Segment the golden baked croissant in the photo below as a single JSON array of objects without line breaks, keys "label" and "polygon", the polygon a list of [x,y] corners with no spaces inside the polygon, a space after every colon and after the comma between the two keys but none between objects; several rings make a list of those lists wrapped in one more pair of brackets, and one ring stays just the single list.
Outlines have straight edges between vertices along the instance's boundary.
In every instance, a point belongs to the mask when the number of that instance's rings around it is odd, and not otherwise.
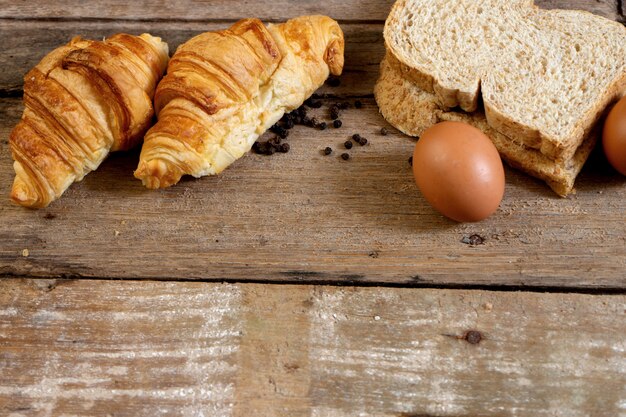
[{"label": "golden baked croissant", "polygon": [[117,34],[101,42],[74,38],[67,44],[51,52],[24,77],[24,109],[23,117],[10,134],[10,143],[16,175],[11,194],[12,200],[18,204],[34,208],[46,206],[61,195],[73,182],[79,181],[89,172],[96,169],[110,151],[129,149],[137,144],[151,123],[153,115],[152,98],[157,84],[166,68],[168,60],[168,47],[161,39],[145,34],[138,36]]},{"label": "golden baked croissant", "polygon": [[284,113],[297,108],[325,81],[329,74],[339,75],[343,69],[344,36],[337,22],[325,16],[303,16],[280,24],[265,26],[257,19],[243,19],[226,30],[200,34],[179,47],[169,63],[167,74],[158,86],[155,95],[155,107],[159,121],[147,132],[135,176],[149,188],[163,188],[175,184],[186,174],[198,177],[219,173],[249,150],[260,135],[280,119]]}]

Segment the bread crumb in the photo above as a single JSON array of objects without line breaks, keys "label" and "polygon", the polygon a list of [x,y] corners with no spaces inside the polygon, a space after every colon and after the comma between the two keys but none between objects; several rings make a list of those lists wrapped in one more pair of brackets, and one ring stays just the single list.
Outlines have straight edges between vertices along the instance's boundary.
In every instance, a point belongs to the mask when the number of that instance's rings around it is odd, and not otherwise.
[{"label": "bread crumb", "polygon": [[23,249],[22,252],[22,256],[24,257],[28,257],[29,255],[29,250],[27,249]]},{"label": "bread crumb", "polygon": [[121,233],[117,230],[115,230],[114,233],[115,236],[119,236],[120,234]]},{"label": "bread crumb", "polygon": [[127,224],[126,223],[126,220],[122,220],[121,223],[123,225]]},{"label": "bread crumb", "polygon": [[376,315],[375,317],[374,315],[374,320],[377,321],[379,321],[381,319],[380,316]]},{"label": "bread crumb", "polygon": [[483,307],[484,309],[489,312],[492,311],[493,307],[493,304],[489,302],[488,302],[483,305]]}]

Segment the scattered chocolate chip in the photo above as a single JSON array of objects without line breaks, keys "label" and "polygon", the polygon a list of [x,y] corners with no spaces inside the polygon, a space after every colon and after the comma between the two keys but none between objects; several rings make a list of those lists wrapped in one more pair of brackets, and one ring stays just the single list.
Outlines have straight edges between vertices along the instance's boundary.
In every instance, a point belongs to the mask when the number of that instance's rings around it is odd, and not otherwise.
[{"label": "scattered chocolate chip", "polygon": [[332,153],[332,148],[328,147],[326,147],[323,151],[324,155],[328,156],[329,155]]},{"label": "scattered chocolate chip", "polygon": [[413,157],[411,157],[413,156],[409,157],[408,162],[411,167],[413,164]]},{"label": "scattered chocolate chip", "polygon": [[482,335],[479,331],[473,330],[469,330],[471,331],[466,332],[463,338],[464,339],[469,343],[472,344],[477,344],[483,339]]},{"label": "scattered chocolate chip", "polygon": [[353,145],[351,141],[347,140],[349,141],[344,142],[344,147],[347,149],[351,149]]},{"label": "scattered chocolate chip", "polygon": [[333,123],[334,128],[340,128],[342,125],[342,121],[337,119],[338,120],[334,120]]},{"label": "scattered chocolate chip", "polygon": [[359,145],[361,146],[365,146],[368,142],[369,141],[365,138],[361,137],[359,141],[358,142]]},{"label": "scattered chocolate chip", "polygon": [[281,153],[285,153],[289,152],[290,148],[290,147],[289,143],[282,143],[279,150]]},{"label": "scattered chocolate chip", "polygon": [[339,118],[339,108],[336,106],[332,106],[330,109],[330,118],[333,120],[335,120]]},{"label": "scattered chocolate chip", "polygon": [[326,82],[329,86],[334,87],[338,87],[341,83],[340,79],[337,77],[329,77]]},{"label": "scattered chocolate chip", "polygon": [[388,135],[388,131],[384,126],[383,128],[381,128],[380,133],[382,136],[386,136]]},{"label": "scattered chocolate chip", "polygon": [[326,122],[320,122],[318,126],[320,130],[324,130],[328,127],[327,126]]},{"label": "scattered chocolate chip", "polygon": [[347,153],[343,153],[342,155],[341,153],[341,158],[344,160],[348,160],[350,157],[351,156]]},{"label": "scattered chocolate chip", "polygon": [[354,104],[356,106],[354,107],[358,109],[362,108],[362,102],[360,100],[356,100]]},{"label": "scattered chocolate chip", "polygon": [[356,141],[358,143],[361,138],[360,134],[357,133],[352,135],[352,139]]},{"label": "scattered chocolate chip", "polygon": [[312,127],[316,128],[320,126],[318,125],[320,124],[317,118],[314,117],[310,119],[311,127]]},{"label": "scattered chocolate chip", "polygon": [[281,138],[279,137],[276,137],[269,139],[267,142],[269,145],[276,146],[281,144]]},{"label": "scattered chocolate chip", "polygon": [[284,128],[287,129],[291,129],[294,127],[295,123],[293,118],[289,118],[285,121],[284,122]]},{"label": "scattered chocolate chip", "polygon": [[308,99],[305,103],[308,107],[316,109],[321,107],[322,106],[322,102],[323,101],[319,100]]},{"label": "scattered chocolate chip", "polygon": [[485,238],[484,239],[481,235],[474,234],[470,236],[469,237],[465,236],[462,238],[461,242],[465,244],[468,244],[472,246],[480,245],[484,244]]},{"label": "scattered chocolate chip", "polygon": [[306,117],[307,115],[307,111],[306,107],[302,106],[301,106],[296,110],[298,115],[302,118]]}]

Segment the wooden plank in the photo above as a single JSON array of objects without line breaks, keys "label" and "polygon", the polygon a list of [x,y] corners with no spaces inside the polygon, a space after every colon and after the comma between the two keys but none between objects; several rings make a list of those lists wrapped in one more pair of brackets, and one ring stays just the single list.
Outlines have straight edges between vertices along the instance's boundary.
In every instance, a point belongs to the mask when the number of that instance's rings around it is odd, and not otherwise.
[{"label": "wooden plank", "polygon": [[113,415],[310,416],[347,416],[351,415],[404,416],[612,416],[624,414],[626,393],[626,346],[624,342],[626,295],[607,296],[449,290],[239,284],[235,285],[181,282],[75,281],[48,282],[8,279],[0,281],[0,414],[10,416],[70,415],[93,416]]},{"label": "wooden plank", "polygon": [[[252,16],[267,20],[278,20],[306,14],[324,14],[343,21],[357,20],[384,21],[394,0],[322,0],[314,2],[281,0],[252,2],[221,0],[213,0],[207,4],[196,0],[185,0],[174,2],[164,2],[160,0],[149,0],[133,2],[124,2],[117,0],[104,0],[92,5],[79,0],[54,0],[43,3],[28,3],[3,0],[0,3],[0,18],[25,19],[39,18],[78,19],[161,20],[166,19],[192,21],[199,21],[231,19],[238,19]],[[536,4],[545,8],[563,8],[588,10],[616,20],[618,0],[537,0]]]},{"label": "wooden plank", "polygon": [[[73,37],[78,35],[90,39],[97,39],[121,32],[136,34],[147,32],[161,37],[168,42],[172,54],[179,45],[197,34],[210,30],[218,30],[229,26],[229,23],[131,22],[71,22],[41,21],[29,22],[0,20],[0,39],[4,39],[4,52],[7,58],[3,70],[0,74],[0,97],[3,92],[19,93],[22,88],[24,74],[35,65],[50,51],[58,46],[66,43]],[[320,92],[346,96],[371,95],[378,75],[378,68],[384,54],[382,28],[382,24],[350,24],[342,25],[346,39],[346,64],[341,86],[331,89],[324,86]]]},{"label": "wooden plank", "polygon": [[[270,157],[250,154],[218,176],[186,181],[163,191],[148,191],[131,174],[138,160],[135,152],[113,155],[94,173],[72,187],[48,209],[33,211],[12,205],[7,198],[0,199],[0,274],[7,276],[151,278],[182,278],[330,282],[381,282],[420,285],[508,285],[619,288],[626,287],[626,180],[607,168],[606,162],[596,154],[577,181],[578,193],[569,199],[558,198],[542,183],[512,170],[507,170],[507,191],[500,209],[494,216],[478,224],[455,224],[433,211],[416,189],[408,161],[415,142],[391,129],[387,137],[378,133],[384,124],[372,99],[363,99],[363,108],[346,110],[341,116],[345,127],[321,131],[297,126],[290,135],[291,152]],[[13,175],[6,137],[21,114],[20,99],[0,100],[0,188],[8,191]],[[370,139],[368,146],[352,148],[349,162],[339,159],[344,141],[356,131]],[[474,246],[464,243],[474,233],[485,238],[484,244]],[[328,145],[336,151],[329,157],[322,156],[320,151]],[[317,112],[321,117],[328,112],[326,105]]]}]

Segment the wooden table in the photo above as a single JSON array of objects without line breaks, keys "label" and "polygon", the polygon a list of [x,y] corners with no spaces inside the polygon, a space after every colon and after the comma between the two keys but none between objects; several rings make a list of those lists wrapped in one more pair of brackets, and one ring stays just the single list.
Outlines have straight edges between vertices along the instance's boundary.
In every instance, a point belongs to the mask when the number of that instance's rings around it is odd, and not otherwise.
[{"label": "wooden table", "polygon": [[[0,0],[0,34],[4,56],[0,82],[0,188],[5,196],[13,179],[7,136],[21,115],[22,75],[46,53],[76,35],[97,39],[121,31],[137,34],[146,31],[164,38],[172,49],[196,33],[228,26],[234,20],[252,15],[272,22],[303,14],[323,13],[339,19],[346,36],[346,70],[339,87],[323,86],[325,105],[318,113],[323,118],[330,102],[360,100],[364,107],[343,112],[343,128],[315,131],[299,126],[290,135],[291,153],[269,157],[249,154],[218,177],[184,181],[175,187],[154,193],[132,177],[138,153],[116,154],[47,209],[32,211],[11,205],[7,198],[0,199],[0,410],[2,416],[415,416],[626,416],[626,181],[608,168],[600,154],[594,155],[577,182],[577,194],[567,199],[556,198],[543,183],[508,169],[505,200],[497,214],[478,224],[454,224],[433,211],[415,189],[408,161],[414,142],[388,126],[379,115],[371,92],[383,51],[382,26],[392,2],[372,0],[277,1],[78,1],[23,2]],[[623,1],[615,0],[540,1],[542,7],[582,8],[612,19],[624,19]],[[338,158],[340,146],[353,132],[368,137],[370,145],[353,149],[350,162]],[[324,158],[319,151],[329,145],[337,152]],[[482,244],[468,245],[470,235],[480,235]],[[383,125],[390,129],[388,137],[378,134]]]}]

